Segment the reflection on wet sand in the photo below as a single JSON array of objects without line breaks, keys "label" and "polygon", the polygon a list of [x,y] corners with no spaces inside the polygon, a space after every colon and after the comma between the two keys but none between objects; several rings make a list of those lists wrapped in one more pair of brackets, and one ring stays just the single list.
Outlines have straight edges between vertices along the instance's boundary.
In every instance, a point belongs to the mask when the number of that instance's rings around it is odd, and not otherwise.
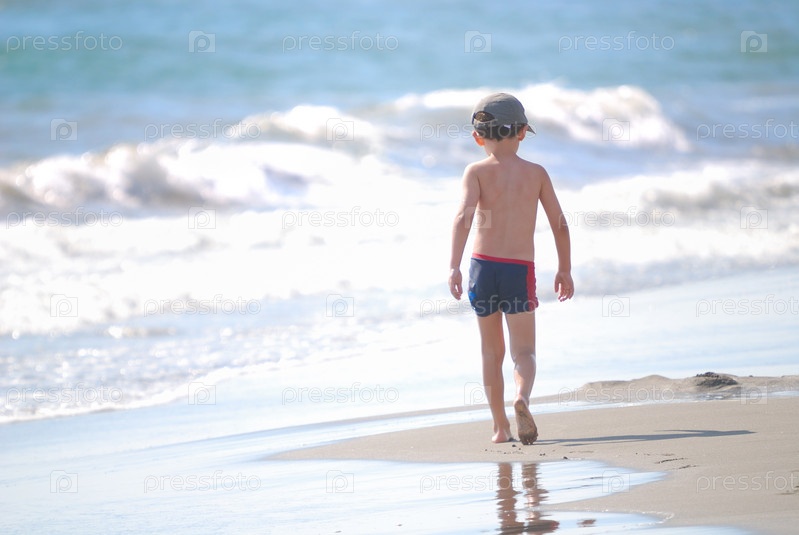
[{"label": "reflection on wet sand", "polygon": [[[554,533],[560,525],[558,521],[545,518],[550,514],[542,512],[540,506],[547,500],[548,492],[539,485],[538,463],[498,463],[496,492],[497,510],[499,521],[499,533],[506,534],[528,533],[537,534]],[[587,526],[594,523],[596,519],[585,519],[579,524]],[[520,470],[520,478],[514,477],[514,468]]]}]

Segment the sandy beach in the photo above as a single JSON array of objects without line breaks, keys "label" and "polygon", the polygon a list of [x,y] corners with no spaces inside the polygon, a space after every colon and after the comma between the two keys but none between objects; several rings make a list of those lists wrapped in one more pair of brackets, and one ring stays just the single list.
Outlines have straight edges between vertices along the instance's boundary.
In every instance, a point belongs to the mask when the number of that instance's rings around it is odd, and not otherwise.
[{"label": "sandy beach", "polygon": [[[536,415],[540,438],[533,446],[523,446],[518,442],[498,444],[490,443],[490,421],[448,425],[368,436],[318,447],[295,450],[276,456],[279,460],[366,459],[411,462],[451,463],[488,462],[529,464],[565,460],[594,460],[614,467],[661,473],[660,480],[630,487],[628,474],[609,469],[605,473],[605,496],[558,505],[558,510],[642,513],[663,519],[663,527],[694,526],[737,527],[753,533],[795,534],[799,513],[799,428],[796,422],[799,397],[773,392],[795,389],[798,376],[775,378],[745,378],[714,374],[676,381],[655,377],[629,382],[592,383],[573,393],[582,400],[592,395],[636,397],[644,390],[673,398],[671,402],[612,405],[591,403],[579,409]],[[547,510],[546,504],[536,506],[536,510]]]},{"label": "sandy beach", "polygon": [[108,532],[330,534],[594,533],[690,535],[725,535],[792,533],[798,517],[799,467],[796,415],[799,404],[799,376],[745,377],[705,373],[679,380],[654,375],[630,381],[602,381],[535,400],[532,406],[541,435],[535,445],[492,444],[488,408],[477,405],[387,413],[271,427],[264,423],[264,408],[254,407],[247,413],[233,395],[241,383],[220,384],[217,405],[176,403],[127,411],[98,412],[69,418],[50,418],[0,426],[0,440],[7,448],[0,464],[2,498],[9,513],[0,518],[0,532],[104,533]]}]

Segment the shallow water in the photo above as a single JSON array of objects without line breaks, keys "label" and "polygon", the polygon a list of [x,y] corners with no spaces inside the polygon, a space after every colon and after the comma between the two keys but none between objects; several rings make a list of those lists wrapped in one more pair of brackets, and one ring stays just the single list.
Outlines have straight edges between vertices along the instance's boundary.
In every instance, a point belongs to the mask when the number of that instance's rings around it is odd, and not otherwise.
[{"label": "shallow water", "polygon": [[[611,492],[626,492],[636,485],[658,479],[658,474],[643,474],[614,469],[596,463],[583,461],[534,463],[397,463],[350,461],[304,461],[283,466],[287,477],[280,482],[289,486],[296,469],[319,482],[325,479],[327,495],[316,498],[299,532],[385,533],[390,532],[429,533],[488,532],[511,533],[555,533],[582,527],[584,533],[623,532],[630,528],[654,525],[659,520],[641,515],[559,511],[558,504],[599,496]],[[295,507],[307,506],[312,489],[305,489],[294,503]],[[277,510],[273,532],[282,533],[283,511]],[[284,518],[293,518],[290,510]]]},{"label": "shallow water", "polygon": [[[608,533],[661,532],[659,517],[591,511],[590,502],[582,512],[563,510],[565,504],[618,492],[635,492],[635,487],[660,479],[663,473],[639,472],[591,461],[436,463],[342,460],[285,461],[269,459],[270,454],[305,446],[372,433],[475,419],[475,414],[442,414],[376,421],[335,423],[195,439],[181,427],[197,432],[197,425],[189,425],[184,416],[157,407],[124,413],[96,413],[72,418],[18,423],[0,428],[0,435],[8,446],[1,462],[3,500],[8,512],[0,520],[0,527],[6,532],[41,529],[53,533],[149,532],[200,533],[234,530],[243,533]],[[711,528],[699,532],[685,528],[662,533],[735,534],[741,531]],[[161,427],[149,425],[147,411],[159,411]]]}]

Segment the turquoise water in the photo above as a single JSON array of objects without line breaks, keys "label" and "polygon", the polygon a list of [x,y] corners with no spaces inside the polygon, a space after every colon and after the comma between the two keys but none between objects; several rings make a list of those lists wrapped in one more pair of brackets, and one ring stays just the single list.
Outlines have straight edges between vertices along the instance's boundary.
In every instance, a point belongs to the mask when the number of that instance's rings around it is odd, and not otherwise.
[{"label": "turquoise water", "polygon": [[[365,111],[410,93],[423,93],[444,88],[523,87],[530,84],[556,81],[562,86],[583,89],[635,85],[651,93],[675,113],[701,113],[727,121],[750,112],[737,106],[743,98],[771,103],[759,112],[796,114],[795,92],[799,76],[795,57],[799,49],[793,26],[799,15],[796,4],[782,1],[756,2],[620,2],[610,8],[595,3],[511,2],[498,7],[479,2],[413,2],[386,6],[372,1],[347,2],[332,9],[328,2],[265,3],[238,0],[223,3],[149,0],[125,4],[96,1],[2,3],[0,63],[3,162],[102,148],[121,141],[140,141],[147,123],[200,122],[219,117],[232,122],[252,114],[286,110],[303,102]],[[50,143],[49,122],[57,117],[80,123],[76,143]],[[741,53],[742,45],[755,52]]]}]

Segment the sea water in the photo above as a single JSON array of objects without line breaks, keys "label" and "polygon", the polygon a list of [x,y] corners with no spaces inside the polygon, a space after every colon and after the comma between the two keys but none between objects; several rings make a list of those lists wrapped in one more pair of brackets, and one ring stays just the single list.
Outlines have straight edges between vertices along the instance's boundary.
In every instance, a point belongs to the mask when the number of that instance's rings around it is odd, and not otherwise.
[{"label": "sea water", "polygon": [[[536,233],[539,309],[539,394],[552,394],[585,380],[722,371],[762,374],[798,373],[796,348],[799,176],[798,42],[793,28],[799,9],[791,2],[623,2],[610,8],[589,2],[511,2],[499,7],[477,2],[401,3],[250,2],[36,2],[0,2],[0,216],[0,422],[177,403],[231,408],[247,429],[482,402],[477,334],[469,307],[447,295],[449,236],[464,166],[484,155],[471,138],[469,119],[474,102],[489,91],[506,90],[518,95],[538,133],[521,142],[520,155],[547,167],[571,228],[576,298],[558,305],[551,288],[557,260],[549,228],[542,217]],[[237,425],[227,411],[217,424]]]}]

